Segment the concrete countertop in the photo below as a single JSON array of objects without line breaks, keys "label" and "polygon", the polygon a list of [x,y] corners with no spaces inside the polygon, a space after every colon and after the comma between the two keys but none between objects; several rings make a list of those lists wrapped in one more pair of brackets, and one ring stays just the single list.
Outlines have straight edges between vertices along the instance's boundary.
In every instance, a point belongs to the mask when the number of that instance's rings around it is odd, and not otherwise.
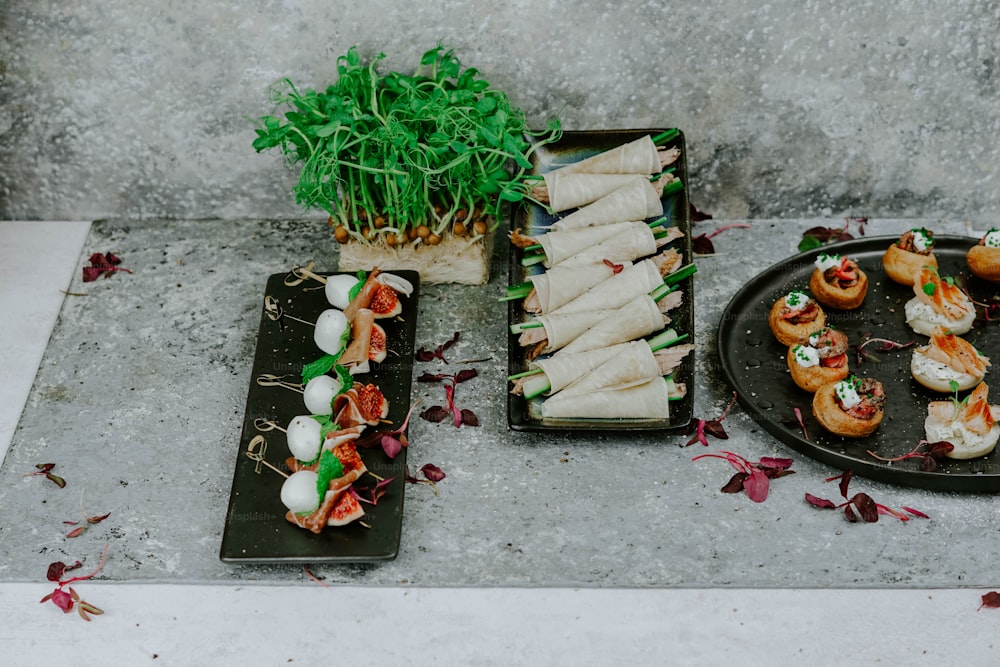
[{"label": "concrete countertop", "polygon": [[[919,497],[912,504],[936,510],[949,519],[913,530],[915,525],[840,526],[801,509],[801,490],[831,470],[796,455],[797,475],[787,479],[789,491],[754,509],[744,498],[717,494],[720,470],[689,467],[667,476],[666,489],[700,490],[683,502],[699,506],[712,527],[683,515],[667,527],[686,548],[670,561],[642,561],[653,542],[639,541],[637,559],[609,569],[605,559],[624,555],[619,545],[591,549],[582,570],[572,561],[544,563],[544,540],[511,532],[537,553],[519,561],[479,533],[445,520],[452,542],[434,531],[441,518],[468,518],[477,510],[455,499],[487,488],[461,482],[477,446],[506,446],[502,395],[484,399],[485,426],[480,434],[458,445],[441,498],[407,496],[403,554],[387,568],[359,569],[316,568],[330,589],[308,581],[300,570],[238,569],[205,560],[218,551],[218,537],[207,536],[204,546],[166,542],[155,549],[182,554],[150,577],[126,566],[129,540],[118,540],[101,579],[79,583],[80,594],[108,612],[88,625],[34,602],[51,589],[42,572],[49,561],[84,556],[89,566],[98,556],[78,553],[107,539],[99,530],[86,544],[70,543],[38,524],[39,511],[27,485],[0,497],[0,507],[31,520],[0,530],[0,550],[9,556],[0,572],[0,607],[11,620],[0,634],[22,664],[41,664],[57,658],[72,645],[84,663],[204,664],[248,654],[263,663],[319,659],[327,648],[319,642],[287,643],[297,630],[296,609],[313,603],[320,614],[327,594],[338,614],[346,614],[359,642],[341,650],[340,658],[446,664],[598,664],[628,656],[631,647],[672,652],[685,664],[713,664],[734,656],[757,656],[773,664],[840,662],[846,657],[859,664],[905,660],[910,664],[989,663],[991,611],[976,612],[980,595],[993,584],[987,556],[995,551],[990,497],[966,497],[866,484],[892,499]],[[180,266],[170,252],[197,256],[198,239],[137,224],[110,234],[82,223],[0,223],[1,307],[15,322],[30,321],[35,327],[13,327],[3,346],[5,388],[1,446],[38,440],[38,412],[61,401],[67,415],[109,407],[58,399],[48,388],[60,339],[43,356],[49,331],[82,321],[81,348],[90,325],[78,304],[63,305],[62,325],[55,324],[63,289],[73,290],[84,255],[125,247],[128,258],[148,259],[141,246]],[[265,258],[233,252],[243,286],[232,312],[255,328],[257,293],[265,275],[301,258],[307,248],[275,242],[274,228],[251,231],[276,253]],[[231,423],[207,426],[192,418],[190,428],[213,439],[225,438],[239,421],[247,376],[225,346],[209,368],[218,395],[206,409],[234,413]],[[773,549],[767,529],[778,514],[796,522],[799,533],[823,524],[854,552],[855,564],[816,566],[827,550],[803,534],[792,548]],[[698,329],[711,338],[724,293],[739,276],[712,273],[713,258],[699,272]],[[754,248],[768,256],[790,255],[798,232],[813,221],[755,221]],[[729,422],[731,449],[740,446],[760,455],[776,448],[737,409]],[[714,417],[725,403],[726,390],[707,372],[699,387],[697,415]],[[608,442],[599,440],[589,448],[573,446],[584,464],[604,464]],[[896,629],[932,626],[955,641],[931,641],[925,633],[892,632],[869,620],[880,618]],[[546,468],[546,452],[570,446],[537,439],[529,445],[531,459]],[[232,452],[223,453],[222,495],[210,493],[208,503],[225,503]],[[868,563],[873,558],[887,559],[905,579],[890,580]],[[135,411],[110,417],[115,428],[146,415]],[[445,309],[437,313],[439,330],[455,328]],[[905,228],[907,221],[885,221],[879,233]],[[159,341],[155,314],[143,335]],[[101,503],[99,484],[87,489],[88,502]],[[228,330],[241,350],[248,332]],[[736,230],[716,244],[743,243]],[[183,384],[184,369],[162,371]],[[94,364],[123,362],[91,353]],[[209,275],[216,269],[206,264],[187,268]],[[678,463],[691,457],[669,447]],[[453,556],[472,545],[467,561]],[[192,641],[176,643],[175,634],[184,632]],[[968,578],[955,579],[955,562]],[[447,301],[447,289],[429,292]],[[25,405],[18,432],[10,433]],[[568,531],[580,528],[567,516]],[[706,231],[726,223],[706,222]],[[649,449],[647,461],[663,454]]]}]

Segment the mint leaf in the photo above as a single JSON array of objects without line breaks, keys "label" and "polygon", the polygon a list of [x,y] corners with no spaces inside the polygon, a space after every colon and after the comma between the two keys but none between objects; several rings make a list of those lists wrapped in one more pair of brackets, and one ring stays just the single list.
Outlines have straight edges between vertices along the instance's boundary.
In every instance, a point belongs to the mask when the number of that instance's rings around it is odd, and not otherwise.
[{"label": "mint leaf", "polygon": [[336,356],[327,354],[314,361],[304,366],[302,372],[302,384],[304,385],[316,377],[326,374],[336,363],[339,358],[339,355]]}]

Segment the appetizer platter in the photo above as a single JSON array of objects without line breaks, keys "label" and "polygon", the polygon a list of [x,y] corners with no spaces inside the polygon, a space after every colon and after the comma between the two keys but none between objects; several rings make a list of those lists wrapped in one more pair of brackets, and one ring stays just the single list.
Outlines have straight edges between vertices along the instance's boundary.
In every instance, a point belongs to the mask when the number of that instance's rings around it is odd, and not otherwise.
[{"label": "appetizer platter", "polygon": [[[406,448],[390,459],[373,434],[391,432],[405,424],[409,407],[420,278],[415,271],[371,272],[364,274],[295,272],[288,274],[274,274],[267,279],[250,384],[220,554],[221,561],[232,563],[367,562],[390,560],[397,555],[401,534]],[[401,286],[402,292],[383,298],[384,281]],[[316,378],[303,382],[303,373]]]},{"label": "appetizer platter", "polygon": [[[831,244],[790,257],[755,276],[732,299],[723,313],[717,337],[722,370],[752,419],[781,442],[823,463],[880,481],[937,490],[969,492],[1000,491],[1000,454],[992,443],[1000,431],[1000,375],[1000,335],[996,321],[985,321],[983,304],[995,301],[1000,286],[971,272],[968,258],[977,238],[933,235],[925,230],[911,230],[900,237],[870,237]],[[942,441],[951,442],[954,449],[932,458],[923,454]]]},{"label": "appetizer platter", "polygon": [[527,179],[535,184],[531,202],[516,206],[511,217],[508,300],[508,422],[510,429],[527,431],[668,430],[686,427],[693,415],[694,333],[693,302],[694,280],[683,133],[673,129],[564,132],[559,140],[536,150]]}]

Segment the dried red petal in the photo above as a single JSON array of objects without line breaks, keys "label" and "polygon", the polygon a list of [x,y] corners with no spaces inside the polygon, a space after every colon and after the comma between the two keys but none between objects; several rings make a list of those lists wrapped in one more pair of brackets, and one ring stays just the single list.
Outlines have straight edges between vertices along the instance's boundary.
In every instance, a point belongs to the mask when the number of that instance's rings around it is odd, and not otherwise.
[{"label": "dried red petal", "polygon": [[60,581],[67,568],[65,564],[61,562],[53,562],[48,566],[47,575],[47,579],[50,581],[56,582]]},{"label": "dried red petal", "polygon": [[477,377],[478,373],[475,369],[463,369],[454,376],[454,380],[457,384]]},{"label": "dried red petal", "polygon": [[858,493],[851,499],[851,503],[856,507],[861,518],[866,522],[872,523],[878,521],[879,513],[878,506],[871,497],[864,493]]},{"label": "dried red petal", "polygon": [[837,504],[827,499],[817,497],[811,494],[807,493],[805,495],[805,500],[815,507],[830,509],[837,509]]},{"label": "dried red petal", "polygon": [[85,524],[84,526],[80,526],[74,529],[67,533],[66,537],[70,538],[74,538],[79,536],[83,534],[87,527]]}]

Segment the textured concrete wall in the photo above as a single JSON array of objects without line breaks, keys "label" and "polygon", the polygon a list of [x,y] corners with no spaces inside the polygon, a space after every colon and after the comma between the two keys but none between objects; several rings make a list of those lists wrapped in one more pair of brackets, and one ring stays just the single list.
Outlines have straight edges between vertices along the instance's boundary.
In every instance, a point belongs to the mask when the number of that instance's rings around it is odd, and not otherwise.
[{"label": "textured concrete wall", "polygon": [[0,218],[51,219],[110,217],[302,217],[288,192],[294,179],[276,154],[254,154],[252,118],[270,112],[266,88],[283,75],[308,86],[325,86],[335,76],[335,58],[356,44],[364,55],[385,51],[385,68],[409,70],[422,52],[441,40],[513,98],[536,127],[556,115],[568,130],[675,125],[686,131],[693,203],[720,218],[861,214],[880,216],[955,216],[988,221],[1000,211],[998,72],[1000,5],[997,1],[935,0],[924,2],[777,0],[752,6],[740,0],[671,1],[435,0],[345,2],[326,0],[159,1],[5,0],[0,8]]}]

